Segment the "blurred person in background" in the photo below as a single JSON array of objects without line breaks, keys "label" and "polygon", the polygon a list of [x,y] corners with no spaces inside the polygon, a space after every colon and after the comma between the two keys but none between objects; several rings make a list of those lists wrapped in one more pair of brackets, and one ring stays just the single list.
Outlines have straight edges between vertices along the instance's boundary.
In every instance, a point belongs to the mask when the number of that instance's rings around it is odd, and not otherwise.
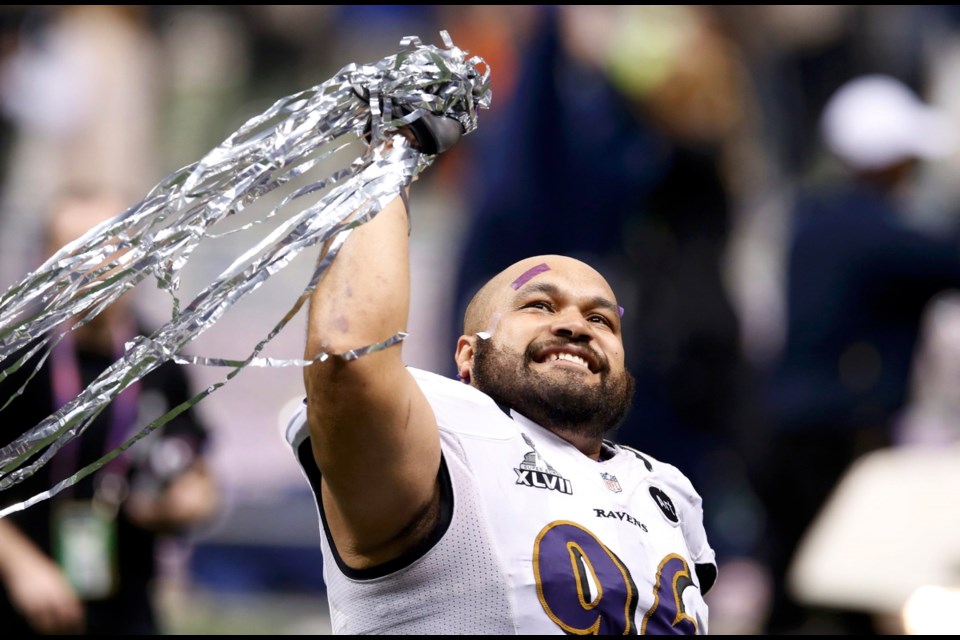
[{"label": "blurred person in background", "polygon": [[950,22],[948,5],[725,5],[717,8],[742,46],[763,112],[764,137],[775,159],[778,171],[791,180],[804,175],[819,156],[817,129],[820,115],[828,99],[848,79],[865,73],[881,71],[896,77],[912,88],[920,86],[926,78],[936,38]]},{"label": "blurred person in background", "polygon": [[787,266],[786,295],[787,321],[784,348],[772,367],[767,398],[774,428],[767,464],[760,481],[771,528],[768,552],[775,584],[773,607],[766,628],[769,633],[877,633],[872,617],[853,610],[805,607],[789,591],[785,575],[801,538],[844,472],[860,456],[891,444],[894,425],[907,400],[911,364],[916,352],[924,310],[936,294],[960,286],[960,236],[955,231],[934,235],[910,224],[908,213],[921,161],[944,157],[956,148],[956,133],[950,122],[916,95],[905,83],[889,75],[869,74],[849,80],[828,100],[820,119],[822,138],[840,170],[807,184],[797,197],[793,214]]},{"label": "blurred person in background", "polygon": [[[158,543],[165,536],[177,536],[213,518],[219,503],[218,487],[205,460],[209,432],[192,406],[87,477],[47,499],[0,519],[0,623],[10,634],[157,634],[163,630],[154,607],[154,580],[158,574]],[[124,343],[144,330],[127,293],[87,322],[67,333],[33,377],[42,351],[34,355],[16,372],[0,382],[0,403],[10,403],[2,409],[2,444],[8,444],[76,396],[123,353]],[[147,424],[192,397],[190,382],[178,365],[168,361],[125,390],[78,436],[28,478],[0,493],[4,508],[35,496],[110,452]],[[109,192],[68,188],[54,200],[44,224],[47,256],[95,226],[124,210],[125,200]],[[17,354],[10,355],[3,364],[16,362]]]},{"label": "blurred person in background", "polygon": [[894,420],[892,446],[880,448],[857,457],[848,467],[805,532],[786,575],[792,595],[803,604],[863,611],[880,634],[955,635],[960,629],[957,617],[943,614],[960,604],[960,590],[951,558],[957,558],[960,521],[960,429],[960,395],[956,392],[960,371],[960,290],[952,289],[934,297],[924,310],[919,341],[912,364],[910,392],[903,410]]},{"label": "blurred person in background", "polygon": [[908,402],[894,422],[893,444],[897,446],[922,446],[936,448],[960,441],[960,395],[955,386],[960,377],[960,289],[951,289],[936,296],[926,308],[921,326],[922,332],[919,346],[915,350],[911,371]]},{"label": "blurred person in background", "polygon": [[160,91],[165,76],[159,60],[156,36],[150,25],[150,5],[31,5],[21,12],[16,36],[0,65],[0,107],[8,124],[9,136],[0,192],[0,224],[0,281],[8,282],[20,275],[22,265],[31,263],[38,257],[24,253],[37,248],[18,241],[21,236],[41,233],[42,205],[68,185],[83,184],[134,194],[146,193],[158,172],[157,120]]}]

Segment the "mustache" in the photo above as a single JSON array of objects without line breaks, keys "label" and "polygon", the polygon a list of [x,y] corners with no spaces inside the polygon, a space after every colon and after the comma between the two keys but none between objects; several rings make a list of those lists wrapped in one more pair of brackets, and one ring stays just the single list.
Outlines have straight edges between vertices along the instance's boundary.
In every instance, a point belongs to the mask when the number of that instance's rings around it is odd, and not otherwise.
[{"label": "mustache", "polygon": [[524,356],[524,361],[527,366],[536,361],[536,356],[546,350],[571,347],[573,351],[584,351],[589,353],[591,357],[597,364],[599,373],[608,373],[610,370],[609,361],[603,353],[593,348],[581,341],[561,337],[530,344],[526,350]]}]

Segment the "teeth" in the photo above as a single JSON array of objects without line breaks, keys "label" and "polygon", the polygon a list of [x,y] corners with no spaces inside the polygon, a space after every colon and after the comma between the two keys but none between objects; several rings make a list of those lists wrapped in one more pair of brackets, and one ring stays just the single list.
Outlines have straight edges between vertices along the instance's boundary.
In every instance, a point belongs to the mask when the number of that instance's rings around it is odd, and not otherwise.
[{"label": "teeth", "polygon": [[563,360],[578,364],[585,367],[588,366],[586,361],[582,358],[578,356],[572,354],[564,353],[556,353],[552,355],[551,360]]}]

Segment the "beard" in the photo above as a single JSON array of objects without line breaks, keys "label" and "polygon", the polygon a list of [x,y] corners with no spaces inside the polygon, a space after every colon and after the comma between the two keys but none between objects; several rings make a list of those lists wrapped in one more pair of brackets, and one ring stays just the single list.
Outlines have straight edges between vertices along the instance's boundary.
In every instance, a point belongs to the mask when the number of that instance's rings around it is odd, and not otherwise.
[{"label": "beard", "polygon": [[600,383],[595,385],[583,384],[581,372],[558,369],[548,376],[531,368],[535,355],[547,345],[543,343],[530,345],[524,354],[495,346],[488,340],[476,340],[472,374],[476,387],[491,397],[498,403],[516,410],[528,418],[551,430],[569,432],[586,438],[601,438],[622,421],[632,403],[635,381],[632,375],[625,369],[619,374],[612,373],[605,361],[602,366]]}]

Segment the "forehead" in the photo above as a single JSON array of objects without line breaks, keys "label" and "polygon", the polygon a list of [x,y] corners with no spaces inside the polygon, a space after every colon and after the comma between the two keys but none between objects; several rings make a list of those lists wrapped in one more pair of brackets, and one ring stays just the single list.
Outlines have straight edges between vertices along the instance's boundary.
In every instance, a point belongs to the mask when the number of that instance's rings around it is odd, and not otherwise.
[{"label": "forehead", "polygon": [[615,294],[603,276],[591,267],[583,263],[569,258],[559,257],[551,257],[515,265],[505,273],[496,295],[500,301],[508,301],[531,292],[554,292],[558,294],[573,296],[601,297],[615,303]]}]

